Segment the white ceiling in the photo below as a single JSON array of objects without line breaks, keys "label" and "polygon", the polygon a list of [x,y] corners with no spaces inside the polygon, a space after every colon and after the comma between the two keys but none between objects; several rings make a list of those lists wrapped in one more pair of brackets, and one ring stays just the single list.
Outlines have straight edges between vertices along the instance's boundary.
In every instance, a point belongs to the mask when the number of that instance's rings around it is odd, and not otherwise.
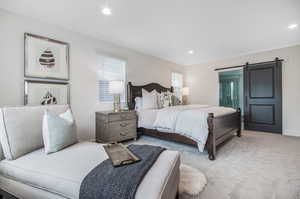
[{"label": "white ceiling", "polygon": [[[181,64],[189,65],[256,52],[300,44],[300,27],[292,31],[287,28],[290,23],[300,23],[300,0],[47,0],[0,0],[0,7],[6,10],[54,24],[119,45]],[[105,16],[101,14],[101,8],[105,3],[107,1],[112,10],[112,16]],[[191,55],[186,52],[192,49],[195,53]]]}]

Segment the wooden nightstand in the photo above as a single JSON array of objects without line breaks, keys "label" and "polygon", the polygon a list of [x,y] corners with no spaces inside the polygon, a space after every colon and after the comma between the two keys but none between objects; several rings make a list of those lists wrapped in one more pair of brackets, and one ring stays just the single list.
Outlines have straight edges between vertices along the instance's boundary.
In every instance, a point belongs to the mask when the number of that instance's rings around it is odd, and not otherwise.
[{"label": "wooden nightstand", "polygon": [[136,139],[137,135],[137,119],[136,112],[134,111],[112,112],[113,111],[105,111],[101,112],[96,112],[96,142],[104,143],[111,142],[119,142],[131,139]]}]

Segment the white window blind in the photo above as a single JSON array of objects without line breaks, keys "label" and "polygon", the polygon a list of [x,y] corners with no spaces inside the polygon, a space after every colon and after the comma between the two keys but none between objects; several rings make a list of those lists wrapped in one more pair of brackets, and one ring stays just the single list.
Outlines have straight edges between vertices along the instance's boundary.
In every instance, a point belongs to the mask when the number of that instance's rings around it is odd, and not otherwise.
[{"label": "white window blind", "polygon": [[[99,60],[100,62],[100,70],[98,71],[99,81],[98,80],[99,86],[99,101],[102,102],[113,102],[113,96],[109,91],[109,82],[113,80],[120,80],[125,82],[126,80],[126,61],[111,57],[101,56]],[[123,94],[121,94],[121,102],[125,102],[126,94],[125,89],[125,85]]]},{"label": "white window blind", "polygon": [[182,96],[183,80],[183,75],[180,73],[176,72],[172,72],[172,86],[174,89],[174,93],[176,97],[180,100],[182,100]]}]

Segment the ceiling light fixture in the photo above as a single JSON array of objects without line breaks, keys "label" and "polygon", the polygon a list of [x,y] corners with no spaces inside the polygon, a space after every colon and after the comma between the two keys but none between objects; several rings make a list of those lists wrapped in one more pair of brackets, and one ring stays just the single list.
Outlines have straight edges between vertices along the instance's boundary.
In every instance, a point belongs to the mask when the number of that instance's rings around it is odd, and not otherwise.
[{"label": "ceiling light fixture", "polygon": [[102,13],[107,16],[111,15],[112,13],[110,8],[109,7],[106,7],[102,8]]},{"label": "ceiling light fixture", "polygon": [[298,27],[298,24],[291,24],[287,27],[292,30]]},{"label": "ceiling light fixture", "polygon": [[194,54],[194,51],[193,50],[189,50],[188,53],[188,54],[192,54],[190,55]]}]

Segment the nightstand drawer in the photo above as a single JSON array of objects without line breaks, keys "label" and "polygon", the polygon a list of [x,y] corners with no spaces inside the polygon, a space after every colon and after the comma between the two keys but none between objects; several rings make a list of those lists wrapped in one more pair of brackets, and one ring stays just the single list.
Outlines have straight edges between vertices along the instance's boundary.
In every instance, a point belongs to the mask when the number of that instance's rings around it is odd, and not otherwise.
[{"label": "nightstand drawer", "polygon": [[128,120],[124,121],[112,122],[107,125],[107,137],[115,137],[122,136],[120,133],[124,134],[123,135],[124,136],[128,134],[135,134],[136,130],[136,120]]},{"label": "nightstand drawer", "polygon": [[113,114],[109,114],[108,118],[108,122],[121,121],[125,120],[129,120],[136,119],[136,113],[134,112],[121,112],[119,113]]},{"label": "nightstand drawer", "polygon": [[114,137],[111,137],[107,139],[110,141],[122,141],[130,139],[136,138],[136,133],[131,131],[130,132],[126,132],[125,131],[117,133],[116,134],[115,132]]}]

